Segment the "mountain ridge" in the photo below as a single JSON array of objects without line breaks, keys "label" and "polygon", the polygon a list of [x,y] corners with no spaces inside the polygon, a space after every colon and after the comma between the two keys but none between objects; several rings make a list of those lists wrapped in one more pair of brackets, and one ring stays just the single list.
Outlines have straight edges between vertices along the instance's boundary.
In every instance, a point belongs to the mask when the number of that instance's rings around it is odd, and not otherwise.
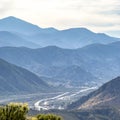
[{"label": "mountain ridge", "polygon": [[[2,23],[2,25],[0,29],[0,30],[3,29],[5,30],[3,31],[10,31],[17,32],[22,32],[22,33],[29,30],[29,33],[31,30],[31,34],[33,31],[33,33],[37,31],[38,29],[38,32],[41,28],[36,25],[33,24],[26,21],[13,16],[11,16],[4,18],[0,19],[0,23]],[[23,32],[20,30],[25,30]],[[8,26],[8,30],[7,27],[6,26]],[[17,29],[14,28],[17,27]],[[17,30],[18,28],[18,31]]]},{"label": "mountain ridge", "polygon": [[8,93],[12,94],[25,93],[31,93],[29,92],[33,93],[36,92],[41,91],[41,92],[45,90],[50,89],[50,87],[42,80],[37,76],[31,72],[29,72],[29,71],[25,69],[14,65],[9,63],[2,59],[0,59],[0,93],[4,94],[4,93],[8,94]]},{"label": "mountain ridge", "polygon": [[[99,77],[104,77],[104,80],[108,79],[108,80],[113,78],[117,76],[119,76],[119,66],[120,66],[119,62],[119,58],[120,42],[116,42],[111,44],[105,45],[99,44],[89,45],[89,46],[77,49],[65,49],[59,48],[55,46],[50,46],[42,48],[37,49],[33,49],[22,47],[17,48],[15,47],[1,47],[0,50],[0,57],[14,64],[19,65],[26,68],[30,69],[37,65],[39,68],[39,64],[41,67],[41,65],[46,67],[53,66],[59,67],[64,66],[77,65],[86,70],[93,73]],[[47,53],[47,57],[46,55]],[[49,63],[48,61],[49,59]],[[34,66],[33,64],[34,62]]]},{"label": "mountain ridge", "polygon": [[93,109],[99,107],[106,106],[104,107],[111,106],[109,107],[120,109],[120,102],[119,104],[120,98],[120,92],[119,94],[120,88],[120,77],[116,77],[118,78],[113,79],[110,81],[104,84],[97,90],[96,90],[89,94],[85,96],[84,96],[78,100],[78,101],[74,103],[69,106],[68,107],[68,108],[79,109]]},{"label": "mountain ridge", "polygon": [[63,48],[73,48],[73,49],[81,47],[95,43],[109,44],[109,43],[117,41],[120,41],[120,38],[111,37],[103,33],[96,33],[91,31],[86,28],[80,27],[82,28],[71,28],[63,30],[58,30],[55,28],[50,27],[48,28],[42,28],[33,24],[20,19],[15,17],[8,17],[6,18],[0,19],[0,31],[6,31],[11,32],[20,36],[26,40],[33,43],[37,45],[39,45],[35,47],[37,48],[39,46],[44,47],[47,46],[57,46]]}]

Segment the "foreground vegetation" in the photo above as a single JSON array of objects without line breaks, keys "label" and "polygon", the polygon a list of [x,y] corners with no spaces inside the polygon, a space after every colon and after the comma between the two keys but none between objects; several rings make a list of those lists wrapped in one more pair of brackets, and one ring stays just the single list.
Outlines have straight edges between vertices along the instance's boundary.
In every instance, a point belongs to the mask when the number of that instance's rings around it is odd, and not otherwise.
[{"label": "foreground vegetation", "polygon": [[0,109],[0,120],[61,120],[63,119],[59,116],[52,114],[40,114],[33,117],[31,117],[27,116],[28,111],[29,109],[28,110],[28,106],[27,104],[17,103],[11,103],[5,106],[1,106]]},{"label": "foreground vegetation", "polygon": [[[27,104],[17,103],[10,103],[10,104],[3,106],[0,107],[0,120],[62,120],[61,115],[64,119],[65,120],[120,120],[120,113],[119,109],[113,108],[106,106],[97,107],[92,109],[80,110],[69,111],[65,110],[57,110],[41,111],[29,110],[28,107],[28,105]],[[28,111],[29,111],[29,115],[28,116]],[[59,115],[61,116],[58,116]]]},{"label": "foreground vegetation", "polygon": [[29,113],[30,115],[43,114],[50,114],[48,113],[56,114],[62,116],[64,120],[120,120],[120,111],[119,109],[108,106],[97,106],[96,108],[86,109],[82,110],[84,109],[78,110],[56,110],[42,111],[30,110]]}]

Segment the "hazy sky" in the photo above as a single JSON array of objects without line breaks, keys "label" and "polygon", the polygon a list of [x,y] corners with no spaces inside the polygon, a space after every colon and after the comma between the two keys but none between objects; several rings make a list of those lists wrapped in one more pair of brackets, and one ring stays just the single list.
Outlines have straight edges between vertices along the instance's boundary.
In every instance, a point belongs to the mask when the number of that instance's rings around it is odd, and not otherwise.
[{"label": "hazy sky", "polygon": [[0,18],[2,18],[8,16],[15,16],[38,25],[41,27],[54,27],[60,29],[64,29],[74,27],[85,27],[93,31],[98,32],[105,32],[115,36],[115,35],[120,37],[120,0],[0,0]]}]

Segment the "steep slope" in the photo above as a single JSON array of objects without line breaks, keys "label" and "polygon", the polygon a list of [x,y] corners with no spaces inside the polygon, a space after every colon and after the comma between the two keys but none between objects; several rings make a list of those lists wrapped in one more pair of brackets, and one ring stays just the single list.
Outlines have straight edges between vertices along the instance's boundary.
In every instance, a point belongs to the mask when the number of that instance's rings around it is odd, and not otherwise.
[{"label": "steep slope", "polygon": [[31,93],[43,91],[47,91],[47,89],[49,90],[50,88],[46,83],[42,81],[39,77],[25,69],[18,67],[5,61],[1,59],[0,60],[0,92],[1,94],[10,93],[14,94],[16,93],[20,93],[25,92],[23,93],[28,93],[32,92]]},{"label": "steep slope", "polygon": [[38,33],[41,29],[41,28],[37,26],[27,22],[18,18],[11,16],[1,19],[0,20],[0,31],[9,31],[18,33],[29,34]]},{"label": "steep slope", "polygon": [[119,93],[120,89],[120,77],[118,77],[114,79],[109,82],[108,82],[102,86],[97,90],[91,93],[86,96],[81,98],[81,99],[69,106],[69,108],[87,109],[89,109],[100,106],[110,106],[116,108],[114,107],[119,108],[120,108],[120,91]]}]

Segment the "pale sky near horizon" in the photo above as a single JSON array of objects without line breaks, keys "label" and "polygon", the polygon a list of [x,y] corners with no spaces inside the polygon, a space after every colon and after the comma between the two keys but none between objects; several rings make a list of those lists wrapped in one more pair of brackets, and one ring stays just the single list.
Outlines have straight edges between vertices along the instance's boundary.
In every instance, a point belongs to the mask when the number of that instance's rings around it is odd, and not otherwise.
[{"label": "pale sky near horizon", "polygon": [[41,27],[54,27],[58,29],[65,29],[75,27],[85,27],[95,32],[103,32],[108,33],[113,36],[119,36],[120,38],[120,1],[118,0],[0,0],[0,18],[3,18],[9,16],[14,16],[22,19],[37,25]]}]

